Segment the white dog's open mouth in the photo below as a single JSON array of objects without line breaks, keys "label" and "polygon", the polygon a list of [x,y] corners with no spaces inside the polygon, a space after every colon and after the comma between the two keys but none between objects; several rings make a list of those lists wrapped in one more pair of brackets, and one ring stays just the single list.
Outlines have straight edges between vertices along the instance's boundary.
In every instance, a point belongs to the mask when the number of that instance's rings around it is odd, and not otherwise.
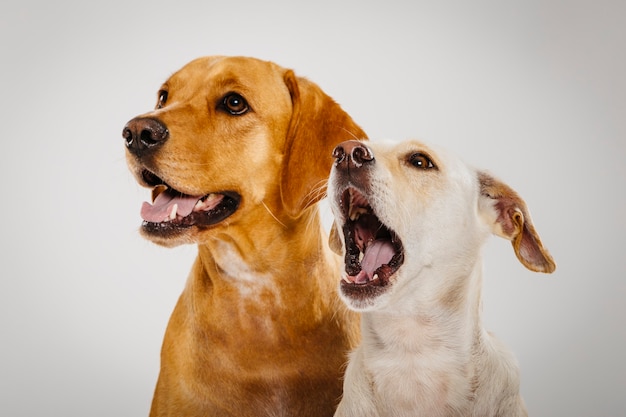
[{"label": "white dog's open mouth", "polygon": [[152,203],[144,202],[141,209],[141,216],[143,220],[142,229],[151,234],[167,235],[193,226],[206,227],[219,223],[234,213],[239,206],[240,198],[237,193],[231,192],[212,193],[202,196],[193,196],[182,193],[172,188],[156,176],[148,171],[144,171],[142,177],[147,184],[153,186],[152,193]]},{"label": "white dog's open mouth", "polygon": [[394,231],[390,229],[381,222],[364,196],[354,188],[349,188],[344,191],[341,200],[341,208],[346,220],[343,228],[346,249],[345,262],[345,269],[346,275],[341,283],[342,289],[346,295],[361,296],[374,294],[379,289],[388,285],[391,277],[403,263],[404,255],[402,243]]}]

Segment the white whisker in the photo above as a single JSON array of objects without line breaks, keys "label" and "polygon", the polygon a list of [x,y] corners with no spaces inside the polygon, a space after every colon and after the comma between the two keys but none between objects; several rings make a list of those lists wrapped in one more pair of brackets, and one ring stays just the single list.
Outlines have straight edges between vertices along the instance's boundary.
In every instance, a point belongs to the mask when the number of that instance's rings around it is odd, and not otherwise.
[{"label": "white whisker", "polygon": [[361,138],[357,137],[354,133],[348,130],[344,127],[342,125],[341,129],[349,134],[353,139],[358,140],[362,140],[366,138]]},{"label": "white whisker", "polygon": [[319,200],[320,200],[326,197],[326,192],[327,180],[325,179],[319,181],[318,184],[313,187],[306,195],[302,197],[301,201],[303,207],[307,207]]},{"label": "white whisker", "polygon": [[262,199],[261,203],[271,216],[277,222],[282,226],[285,228],[287,228],[287,226],[276,217]]}]

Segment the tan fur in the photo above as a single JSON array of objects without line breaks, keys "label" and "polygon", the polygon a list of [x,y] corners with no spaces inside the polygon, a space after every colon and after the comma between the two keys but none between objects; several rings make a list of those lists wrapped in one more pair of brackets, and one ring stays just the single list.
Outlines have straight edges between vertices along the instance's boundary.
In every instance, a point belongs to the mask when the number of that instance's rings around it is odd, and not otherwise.
[{"label": "tan fur", "polygon": [[[329,200],[335,219],[331,246],[344,254],[372,230],[377,230],[371,244],[373,248],[389,247],[400,239],[401,246],[388,264],[381,262],[368,282],[358,279],[372,259],[363,253],[357,271],[347,259],[340,287],[341,297],[351,309],[362,312],[362,343],[351,354],[345,377],[344,395],[335,415],[341,417],[457,416],[462,417],[521,417],[527,414],[519,389],[519,374],[514,356],[482,327],[480,313],[482,279],[481,246],[491,233],[512,241],[514,252],[522,264],[532,271],[551,272],[556,268],[554,261],[539,239],[524,201],[507,185],[482,171],[477,171],[452,154],[417,141],[397,143],[361,143],[350,141],[339,145],[334,153],[336,160],[329,181]],[[417,168],[414,163],[416,155],[422,155],[433,163],[426,168]],[[404,256],[396,270],[389,266],[400,253]],[[356,217],[347,215],[354,212],[367,213]],[[371,221],[374,214],[380,222]],[[393,271],[385,276],[385,268]]]},{"label": "tan fur", "polygon": [[[316,203],[324,195],[326,179],[332,162],[331,151],[336,143],[354,137],[365,138],[364,132],[318,86],[273,63],[245,57],[204,57],[193,61],[171,76],[160,89],[167,92],[167,102],[139,118],[156,118],[168,128],[168,139],[146,155],[127,152],[128,165],[140,183],[145,184],[143,170],[149,170],[175,189],[190,196],[231,191],[242,196],[237,212],[211,227],[194,227],[164,235],[142,226],[143,236],[166,247],[190,242],[198,245],[198,256],[170,320],[163,342],[160,371],[150,416],[332,416],[341,392],[341,373],[348,350],[358,341],[358,318],[337,299],[334,280],[339,268],[338,258],[328,250]],[[236,117],[219,109],[222,98],[230,92],[236,92],[247,100],[251,111]],[[128,143],[132,133],[125,132]]]}]

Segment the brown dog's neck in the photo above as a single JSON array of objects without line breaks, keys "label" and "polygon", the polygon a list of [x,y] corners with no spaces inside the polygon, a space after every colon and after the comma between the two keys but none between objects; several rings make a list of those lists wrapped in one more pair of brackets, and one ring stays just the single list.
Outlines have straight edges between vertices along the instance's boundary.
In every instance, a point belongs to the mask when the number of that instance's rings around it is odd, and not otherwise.
[{"label": "brown dog's neck", "polygon": [[[189,385],[192,401],[214,394],[216,402],[231,401],[240,404],[278,401],[281,395],[291,395],[290,401],[310,401],[332,387],[330,398],[322,399],[332,405],[341,391],[340,372],[345,361],[345,354],[358,343],[358,317],[349,311],[337,296],[339,258],[327,248],[326,238],[316,208],[306,217],[300,218],[288,227],[265,224],[265,228],[251,227],[247,233],[236,234],[243,227],[224,228],[222,232],[213,234],[213,239],[198,246],[198,253],[185,288],[179,299],[169,324],[163,347],[164,356],[176,357],[171,372],[177,379],[181,369],[190,369]],[[232,387],[244,387],[235,397],[229,397]],[[250,413],[238,413],[232,415],[254,415]],[[215,387],[213,380],[221,381]],[[285,402],[281,406],[291,406]]]},{"label": "brown dog's neck", "polygon": [[280,322],[281,326],[290,325],[311,325],[328,319],[328,317],[315,317],[321,311],[332,312],[337,309],[328,306],[339,303],[335,297],[339,265],[339,260],[327,247],[326,239],[316,208],[311,208],[306,215],[286,225],[275,222],[266,222],[263,231],[257,227],[247,230],[242,227],[227,228],[218,237],[198,246],[198,256],[185,291],[195,298],[193,305],[209,311],[232,311],[232,319],[239,318],[244,326],[256,322],[267,320]]}]

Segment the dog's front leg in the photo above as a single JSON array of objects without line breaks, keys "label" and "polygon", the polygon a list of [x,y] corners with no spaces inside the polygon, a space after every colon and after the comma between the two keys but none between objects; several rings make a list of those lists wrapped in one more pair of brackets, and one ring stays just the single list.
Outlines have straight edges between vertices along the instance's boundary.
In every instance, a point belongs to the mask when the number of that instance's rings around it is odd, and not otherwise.
[{"label": "dog's front leg", "polygon": [[372,391],[372,381],[366,370],[364,356],[362,346],[351,353],[351,357],[345,373],[343,396],[334,416],[337,417],[378,417],[379,415],[375,402],[375,395]]}]

